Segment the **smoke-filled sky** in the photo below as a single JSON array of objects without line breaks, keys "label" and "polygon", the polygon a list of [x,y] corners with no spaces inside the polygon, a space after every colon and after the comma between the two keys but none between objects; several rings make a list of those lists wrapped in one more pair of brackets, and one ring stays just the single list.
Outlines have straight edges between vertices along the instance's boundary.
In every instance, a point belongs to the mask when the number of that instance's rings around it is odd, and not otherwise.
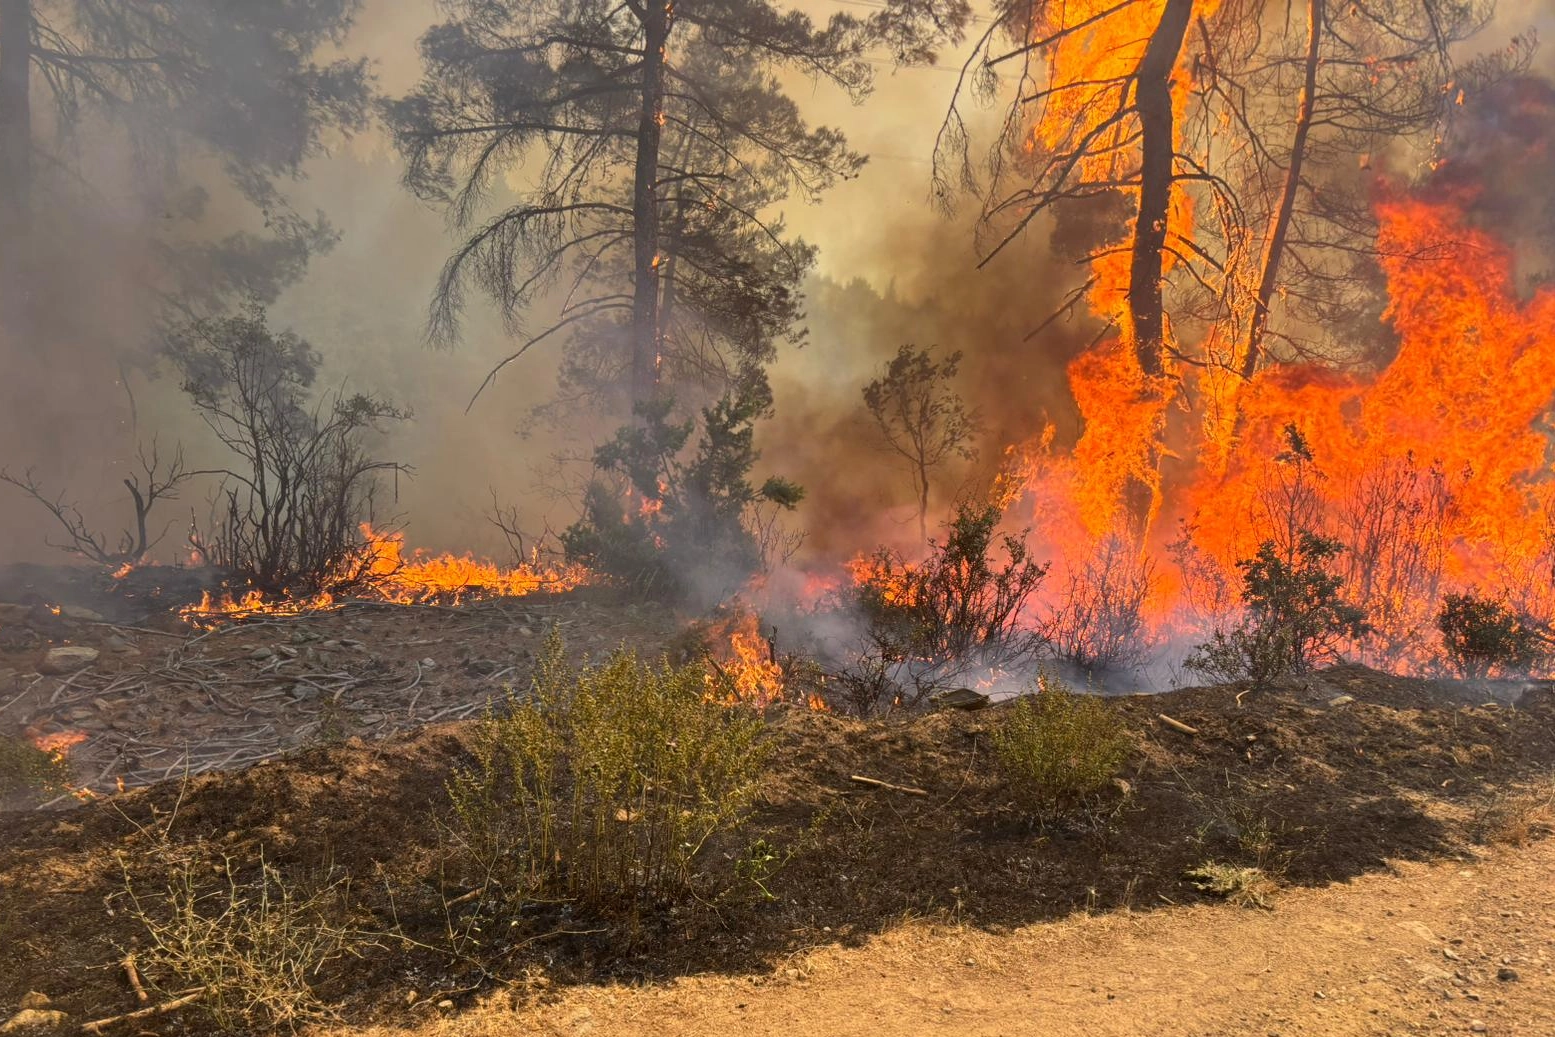
[{"label": "smoke-filled sky", "polygon": [[[821,249],[809,301],[809,342],[782,357],[773,375],[779,416],[761,435],[766,453],[761,471],[794,475],[812,491],[797,519],[819,549],[856,550],[864,513],[884,539],[897,527],[910,538],[907,482],[869,442],[859,404],[860,387],[903,342],[965,351],[964,387],[982,412],[992,443],[1010,443],[1031,435],[1044,419],[1073,423],[1063,382],[1063,362],[1089,338],[1088,330],[1059,324],[1032,343],[1025,334],[1050,311],[1077,274],[1047,257],[1041,234],[977,272],[969,217],[944,219],[929,206],[929,156],[963,54],[946,52],[932,68],[895,70],[881,52],[874,95],[858,107],[834,88],[795,77],[787,84],[811,121],[839,127],[871,160],[858,179],[838,185],[817,206],[795,201],[785,211],[790,228]],[[415,412],[414,421],[391,434],[384,451],[416,467],[394,504],[414,545],[496,551],[501,541],[486,520],[493,496],[518,508],[531,527],[570,520],[546,461],[558,449],[585,456],[590,444],[520,436],[523,415],[554,388],[555,352],[524,358],[466,413],[469,397],[511,341],[491,312],[473,294],[463,342],[451,351],[434,351],[423,341],[425,314],[435,278],[454,241],[440,217],[400,187],[401,162],[380,129],[372,128],[309,164],[307,182],[289,191],[298,211],[324,210],[343,237],[273,309],[272,320],[309,338],[325,357],[324,382],[385,393]],[[1,430],[14,447],[2,462],[18,469],[40,455],[89,515],[112,524],[123,501],[117,482],[134,444],[127,441],[122,393],[111,361],[95,371],[49,374],[80,379],[77,408],[46,415],[29,410],[25,379],[13,379]],[[433,0],[368,0],[341,52],[370,58],[379,89],[391,96],[409,91],[421,74],[415,41],[439,16]],[[185,440],[200,463],[200,431],[172,379],[131,373],[138,434]],[[8,494],[0,498],[0,555],[38,558],[43,534],[36,510]],[[1555,7],[1550,0],[1502,0],[1497,25],[1482,40],[1487,47],[1531,26],[1555,43]],[[60,301],[82,309],[81,336],[109,340],[120,308],[111,297]],[[821,19],[841,11],[867,15],[871,0],[797,0],[794,5]],[[84,244],[82,262],[143,262],[141,255],[92,255]],[[201,508],[200,492],[191,491],[166,519]],[[88,435],[85,414],[116,414]],[[1554,45],[1538,55],[1541,69],[1555,70]],[[943,495],[952,493],[963,471],[949,474]],[[839,529],[853,540],[832,542]]]}]

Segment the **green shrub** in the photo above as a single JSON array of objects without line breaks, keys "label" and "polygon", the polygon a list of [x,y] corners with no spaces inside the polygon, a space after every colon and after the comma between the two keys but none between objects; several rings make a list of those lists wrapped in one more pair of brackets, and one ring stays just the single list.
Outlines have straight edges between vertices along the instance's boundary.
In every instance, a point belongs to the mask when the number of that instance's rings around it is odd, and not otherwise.
[{"label": "green shrub", "polygon": [[648,665],[623,648],[601,665],[576,668],[568,663],[560,635],[552,633],[529,697],[510,696],[507,714],[487,716],[476,733],[472,761],[451,779],[452,828],[476,883],[494,890],[493,903],[510,910],[530,901],[576,901],[599,907],[630,904],[645,898],[677,898],[693,890],[697,858],[710,838],[739,823],[754,793],[764,754],[758,740],[763,724],[755,715],[711,701],[701,666]]},{"label": "green shrub", "polygon": [[747,374],[740,389],[702,410],[700,420],[672,421],[672,400],[662,399],[637,407],[637,421],[594,452],[595,470],[608,481],[591,484],[580,520],[565,530],[561,539],[568,559],[588,566],[645,595],[668,599],[696,597],[718,599],[798,546],[777,524],[777,514],[793,509],[803,499],[803,488],[779,476],[753,483],[751,474],[761,456],[755,448],[755,424],[771,412],[771,393],[762,376]]},{"label": "green shrub", "polygon": [[1039,816],[1074,809],[1107,785],[1126,760],[1133,744],[1115,711],[1097,696],[1077,694],[1058,681],[1039,679],[1037,693],[1019,698],[991,735],[994,754],[1004,775],[1019,790],[1031,812]]},{"label": "green shrub", "polygon": [[1285,675],[1300,673],[1337,658],[1339,649],[1346,641],[1361,637],[1369,630],[1362,611],[1341,597],[1342,579],[1331,571],[1331,563],[1344,548],[1335,540],[1302,529],[1289,550],[1281,550],[1272,539],[1263,543],[1254,557],[1237,563],[1243,574],[1244,617],[1241,625],[1231,630],[1215,632],[1210,641],[1197,647],[1186,660],[1186,666],[1216,681],[1250,680],[1258,687]]},{"label": "green shrub", "polygon": [[69,778],[68,766],[62,755],[40,749],[25,739],[0,735],[0,797],[26,793],[45,793],[66,789]]},{"label": "green shrub", "polygon": [[1449,663],[1459,676],[1468,679],[1489,677],[1492,673],[1527,673],[1549,654],[1549,647],[1525,617],[1501,602],[1466,594],[1447,594],[1442,603],[1436,621]]}]

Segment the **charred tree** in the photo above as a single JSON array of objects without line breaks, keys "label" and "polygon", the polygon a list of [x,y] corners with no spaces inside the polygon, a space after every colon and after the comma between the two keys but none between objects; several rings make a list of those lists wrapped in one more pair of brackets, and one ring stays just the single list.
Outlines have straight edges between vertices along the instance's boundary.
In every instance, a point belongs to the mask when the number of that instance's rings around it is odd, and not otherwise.
[{"label": "charred tree", "polygon": [[[300,272],[309,253],[332,244],[335,234],[324,219],[303,217],[288,206],[281,184],[300,175],[306,160],[322,151],[327,133],[365,126],[369,91],[365,61],[319,61],[320,47],[343,40],[360,0],[258,0],[240,5],[212,0],[171,0],[142,4],[103,3],[99,0],[0,0],[0,221],[9,289],[16,288],[15,265],[42,263],[16,237],[29,226],[42,226],[42,213],[95,205],[100,195],[145,198],[171,232],[156,243],[173,261],[158,266],[158,280],[140,285],[145,297],[165,300],[183,316],[220,309],[236,294],[274,295]],[[193,181],[191,155],[214,163],[264,218],[268,234],[200,234],[205,186]],[[134,184],[100,182],[97,169],[81,164],[73,137],[89,119],[98,147],[132,156]],[[40,161],[66,174],[39,182],[32,173]],[[197,261],[183,262],[190,250],[200,253]]]},{"label": "charred tree", "polygon": [[1164,374],[1165,322],[1162,280],[1170,203],[1175,178],[1176,134],[1174,125],[1172,73],[1179,56],[1193,6],[1193,0],[1168,0],[1139,65],[1133,88],[1140,129],[1139,200],[1133,236],[1128,295],[1128,307],[1134,347],[1141,368],[1149,379]]},{"label": "charred tree", "polygon": [[31,206],[32,148],[30,77],[32,17],[30,0],[0,0],[0,231],[5,235],[5,251],[10,254],[29,219]]},{"label": "charred tree", "polygon": [[1269,308],[1277,286],[1280,267],[1302,181],[1302,171],[1314,115],[1324,16],[1324,0],[1307,0],[1307,48],[1304,61],[1304,75],[1293,128],[1291,149],[1279,200],[1265,238],[1246,336],[1239,351],[1242,357],[1241,376],[1250,379],[1256,370],[1269,317]]},{"label": "charred tree", "polygon": [[643,0],[641,17],[644,37],[640,110],[633,189],[634,278],[631,345],[633,402],[640,407],[657,396],[659,363],[659,268],[660,264],[658,183],[664,118],[666,52],[673,18],[673,5],[667,0]]}]

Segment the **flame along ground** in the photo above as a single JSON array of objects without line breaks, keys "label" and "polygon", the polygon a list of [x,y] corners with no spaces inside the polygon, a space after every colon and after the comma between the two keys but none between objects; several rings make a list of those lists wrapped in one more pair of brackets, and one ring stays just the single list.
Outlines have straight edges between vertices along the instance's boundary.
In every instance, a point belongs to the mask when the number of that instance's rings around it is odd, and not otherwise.
[{"label": "flame along ground", "polygon": [[351,598],[396,604],[459,603],[464,601],[570,591],[589,582],[590,574],[584,567],[572,565],[544,565],[537,560],[507,567],[469,555],[429,554],[417,549],[406,553],[403,533],[380,533],[367,525],[362,526],[364,547],[350,574],[333,581],[333,586],[311,596],[276,596],[253,590],[237,597],[204,595],[199,603],[183,609],[184,619],[196,624],[257,615],[296,615],[328,608]]}]

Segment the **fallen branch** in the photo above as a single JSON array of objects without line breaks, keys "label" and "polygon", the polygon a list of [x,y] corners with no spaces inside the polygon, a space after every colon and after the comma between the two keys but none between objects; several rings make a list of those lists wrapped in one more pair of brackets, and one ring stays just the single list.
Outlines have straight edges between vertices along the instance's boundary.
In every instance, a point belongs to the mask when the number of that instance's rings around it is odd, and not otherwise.
[{"label": "fallen branch", "polygon": [[916,796],[928,796],[930,792],[916,787],[899,785],[860,775],[851,775],[850,780],[857,783]]},{"label": "fallen branch", "polygon": [[149,996],[144,987],[138,973],[135,955],[132,951],[123,960],[121,964],[125,971],[129,982],[139,1003],[145,1005],[149,1000]]},{"label": "fallen branch", "polygon": [[206,988],[202,988],[170,1001],[131,1012],[86,1023],[82,1027],[82,1032],[90,1034],[101,1034],[107,1027],[121,1023],[166,1014],[199,1000],[206,992]]},{"label": "fallen branch", "polygon": [[1198,729],[1162,713],[1158,715],[1160,720],[1173,729],[1190,736],[1200,734]]}]

